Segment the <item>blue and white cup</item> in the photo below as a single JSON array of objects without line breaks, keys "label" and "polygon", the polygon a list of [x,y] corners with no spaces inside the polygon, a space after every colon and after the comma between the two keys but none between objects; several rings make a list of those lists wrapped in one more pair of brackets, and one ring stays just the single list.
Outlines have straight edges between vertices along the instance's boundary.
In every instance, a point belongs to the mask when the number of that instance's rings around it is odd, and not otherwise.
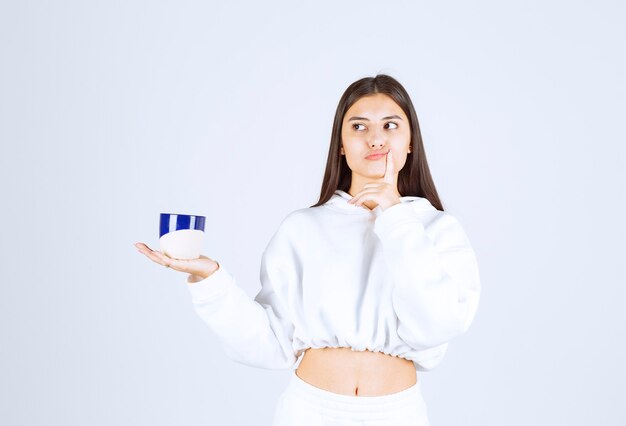
[{"label": "blue and white cup", "polygon": [[172,258],[179,259],[196,259],[200,257],[203,242],[205,226],[205,216],[168,213],[160,213],[160,230],[159,239],[161,252]]}]

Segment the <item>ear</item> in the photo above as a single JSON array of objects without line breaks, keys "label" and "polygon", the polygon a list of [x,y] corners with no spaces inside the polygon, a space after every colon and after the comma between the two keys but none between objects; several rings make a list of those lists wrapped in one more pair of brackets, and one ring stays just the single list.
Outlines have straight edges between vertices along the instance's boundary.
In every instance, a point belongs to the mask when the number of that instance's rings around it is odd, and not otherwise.
[{"label": "ear", "polygon": [[343,155],[345,155],[344,150],[342,145],[341,147],[340,154]]}]

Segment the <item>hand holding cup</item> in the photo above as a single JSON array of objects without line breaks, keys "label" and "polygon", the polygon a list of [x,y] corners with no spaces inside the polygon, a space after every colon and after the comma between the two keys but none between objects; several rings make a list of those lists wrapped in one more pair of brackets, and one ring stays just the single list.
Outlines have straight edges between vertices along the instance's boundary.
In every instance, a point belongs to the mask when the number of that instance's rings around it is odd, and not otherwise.
[{"label": "hand holding cup", "polygon": [[136,248],[154,262],[178,271],[186,272],[192,275],[187,282],[197,282],[207,277],[219,269],[219,263],[210,258],[200,254],[204,237],[205,217],[196,215],[161,213],[159,228],[159,242],[161,251],[153,250],[144,243],[135,243]]},{"label": "hand holding cup", "polygon": [[143,254],[151,260],[156,263],[181,272],[186,272],[196,277],[191,280],[194,282],[206,278],[219,269],[219,263],[207,256],[201,255],[196,259],[176,259],[168,256],[159,251],[153,250],[144,243],[139,242],[134,244],[138,251]]}]

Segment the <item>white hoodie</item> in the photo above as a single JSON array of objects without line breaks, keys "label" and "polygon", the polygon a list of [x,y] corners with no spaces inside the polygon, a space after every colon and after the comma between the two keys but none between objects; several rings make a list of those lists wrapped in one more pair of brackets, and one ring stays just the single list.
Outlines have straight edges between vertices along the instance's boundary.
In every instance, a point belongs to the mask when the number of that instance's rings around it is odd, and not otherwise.
[{"label": "white hoodie", "polygon": [[475,254],[462,227],[452,215],[435,209],[426,198],[411,196],[400,197],[401,202],[384,210],[378,205],[374,210],[347,203],[353,197],[338,189],[329,201],[321,206],[296,210],[286,216],[263,252],[260,273],[261,289],[253,301],[236,283],[235,278],[222,266],[206,279],[193,283],[187,282],[196,312],[218,337],[228,357],[239,363],[269,369],[292,369],[306,348],[348,347],[355,351],[371,350],[411,360],[418,371],[427,371],[439,364],[446,352],[449,341],[468,330],[477,310],[481,286]]}]

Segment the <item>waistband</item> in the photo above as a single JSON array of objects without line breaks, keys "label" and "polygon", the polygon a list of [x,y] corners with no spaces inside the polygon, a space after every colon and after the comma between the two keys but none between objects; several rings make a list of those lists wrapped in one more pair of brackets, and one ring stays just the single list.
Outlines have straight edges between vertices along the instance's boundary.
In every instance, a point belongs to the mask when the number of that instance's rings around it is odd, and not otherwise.
[{"label": "waistband", "polygon": [[294,370],[289,383],[287,390],[292,392],[312,403],[330,409],[334,409],[343,411],[376,412],[390,411],[403,406],[418,404],[425,404],[422,395],[419,381],[410,387],[396,393],[377,396],[356,396],[340,394],[328,391],[317,387],[310,384],[299,377]]}]

